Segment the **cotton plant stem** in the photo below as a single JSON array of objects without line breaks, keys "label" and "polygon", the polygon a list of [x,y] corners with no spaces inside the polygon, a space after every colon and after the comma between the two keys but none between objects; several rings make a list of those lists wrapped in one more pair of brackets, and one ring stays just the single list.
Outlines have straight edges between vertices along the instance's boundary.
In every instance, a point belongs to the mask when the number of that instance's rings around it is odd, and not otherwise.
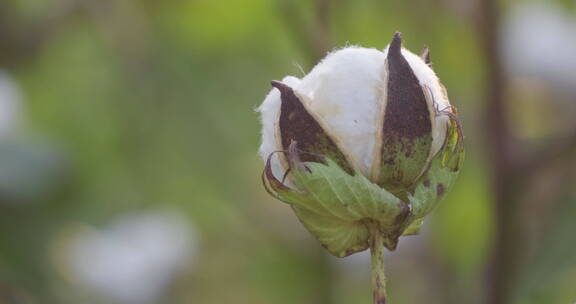
[{"label": "cotton plant stem", "polygon": [[377,223],[370,224],[370,241],[371,263],[371,276],[373,296],[373,304],[386,304],[387,302],[385,270],[384,267],[384,248],[383,239]]}]

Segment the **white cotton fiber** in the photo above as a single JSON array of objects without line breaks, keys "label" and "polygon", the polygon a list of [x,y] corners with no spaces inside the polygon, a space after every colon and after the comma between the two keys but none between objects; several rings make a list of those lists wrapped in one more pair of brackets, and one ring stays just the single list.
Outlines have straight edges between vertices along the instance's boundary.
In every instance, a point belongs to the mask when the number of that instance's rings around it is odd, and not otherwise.
[{"label": "white cotton fiber", "polygon": [[382,126],[378,124],[381,103],[379,91],[382,86],[382,70],[385,60],[385,56],[380,50],[356,47],[349,47],[331,53],[322,61],[306,76],[302,80],[296,88],[296,91],[309,97],[308,109],[312,111],[321,118],[330,134],[337,138],[337,142],[360,172],[368,176],[373,162],[377,135]]}]

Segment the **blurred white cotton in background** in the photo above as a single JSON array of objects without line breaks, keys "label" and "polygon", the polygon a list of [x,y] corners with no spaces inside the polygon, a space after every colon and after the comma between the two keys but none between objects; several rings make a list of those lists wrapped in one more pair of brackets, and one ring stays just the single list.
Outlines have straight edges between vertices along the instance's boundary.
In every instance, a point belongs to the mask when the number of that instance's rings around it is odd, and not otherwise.
[{"label": "blurred white cotton in background", "polygon": [[512,9],[503,27],[500,43],[504,57],[503,62],[512,77],[526,77],[545,82],[554,89],[560,90],[566,95],[576,94],[576,18],[552,2],[542,2],[540,3],[523,3]]},{"label": "blurred white cotton in background", "polygon": [[110,225],[100,231],[82,231],[75,234],[67,243],[65,262],[71,279],[87,288],[110,303],[136,304],[161,303],[169,285],[179,272],[190,264],[197,248],[196,237],[188,220],[174,213],[146,212],[148,213],[132,214],[118,218]]},{"label": "blurred white cotton in background", "polygon": [[65,177],[67,168],[67,155],[59,144],[39,136],[29,137],[19,130],[24,120],[22,92],[18,82],[6,71],[0,69],[0,194],[2,198],[0,204],[12,204],[25,202],[34,203],[47,198],[60,186]]}]

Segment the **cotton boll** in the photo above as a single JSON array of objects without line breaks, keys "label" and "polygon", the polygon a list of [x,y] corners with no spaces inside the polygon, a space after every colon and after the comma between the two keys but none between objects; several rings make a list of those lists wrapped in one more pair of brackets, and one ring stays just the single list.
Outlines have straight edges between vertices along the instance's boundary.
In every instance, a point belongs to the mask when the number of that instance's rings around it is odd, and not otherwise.
[{"label": "cotton boll", "polygon": [[[384,51],[358,47],[348,47],[332,52],[300,80],[290,77],[272,83],[273,88],[259,109],[262,115],[263,141],[260,152],[265,161],[276,151],[282,151],[274,162],[266,162],[262,177],[263,184],[268,193],[283,202],[290,204],[299,219],[330,253],[338,257],[348,256],[380,242],[369,239],[371,235],[385,238],[381,242],[388,249],[395,250],[400,236],[418,233],[422,220],[442,199],[457,177],[464,155],[461,124],[449,103],[445,90],[428,64],[428,56],[423,59],[402,48],[401,33],[395,33],[389,46]],[[448,133],[451,140],[446,140]]]}]

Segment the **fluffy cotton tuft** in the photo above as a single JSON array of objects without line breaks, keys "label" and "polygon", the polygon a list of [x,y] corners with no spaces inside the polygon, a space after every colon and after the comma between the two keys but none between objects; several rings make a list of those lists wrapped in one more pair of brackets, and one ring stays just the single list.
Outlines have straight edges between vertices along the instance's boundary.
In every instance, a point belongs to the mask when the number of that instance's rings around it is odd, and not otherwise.
[{"label": "fluffy cotton tuft", "polygon": [[378,119],[381,105],[379,89],[382,85],[382,71],[385,60],[385,54],[380,50],[356,47],[349,47],[337,51],[330,54],[322,61],[295,87],[296,91],[309,97],[307,101],[307,108],[319,117],[326,131],[335,138],[340,147],[355,167],[367,177],[374,159],[376,143],[379,131],[383,127],[378,124]]}]

